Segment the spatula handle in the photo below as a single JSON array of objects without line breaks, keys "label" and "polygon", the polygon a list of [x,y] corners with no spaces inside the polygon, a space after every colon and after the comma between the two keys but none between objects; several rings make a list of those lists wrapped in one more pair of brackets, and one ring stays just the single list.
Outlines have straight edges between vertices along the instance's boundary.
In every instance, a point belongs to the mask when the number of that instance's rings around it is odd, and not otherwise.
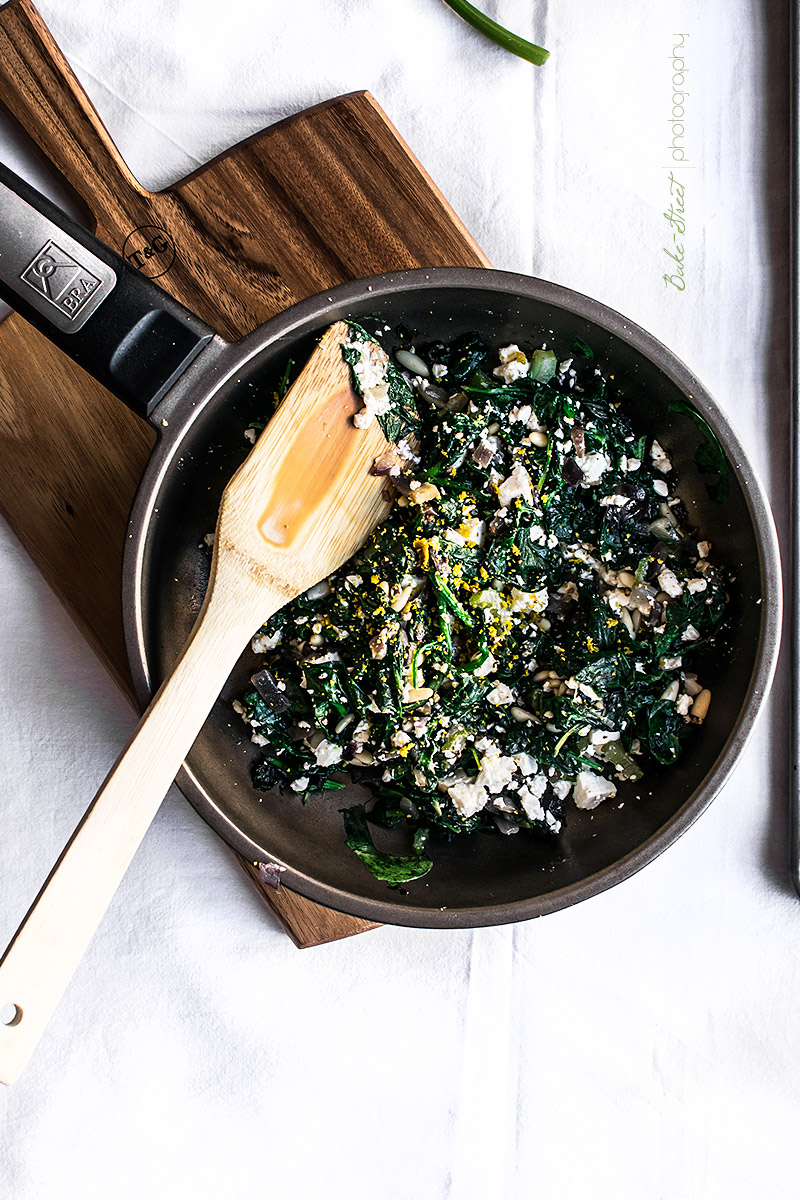
[{"label": "spatula handle", "polygon": [[[246,593],[240,611],[232,619],[230,603],[220,603],[217,591],[203,612],[176,668],[153,700],[135,734],[88,809],[0,962],[0,1011],[7,1024],[0,1024],[0,1083],[14,1083],[32,1053],[166,793],[247,640],[270,613],[269,598],[262,593],[258,616],[249,614]],[[276,596],[271,612],[285,603],[285,596]]]},{"label": "spatula handle", "polygon": [[127,167],[90,101],[33,4],[26,0],[11,0],[0,10],[0,99],[83,201],[92,213],[115,211],[132,193],[146,194]]}]

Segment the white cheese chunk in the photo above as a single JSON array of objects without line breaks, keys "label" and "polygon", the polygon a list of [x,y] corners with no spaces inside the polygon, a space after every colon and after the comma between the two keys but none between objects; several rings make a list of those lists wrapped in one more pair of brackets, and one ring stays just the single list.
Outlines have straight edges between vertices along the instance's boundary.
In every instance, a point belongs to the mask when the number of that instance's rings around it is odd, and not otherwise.
[{"label": "white cheese chunk", "polygon": [[535,775],[528,779],[524,785],[519,789],[518,795],[523,808],[526,814],[532,821],[545,821],[545,813],[541,803],[541,799],[547,787],[547,778],[543,775]]},{"label": "white cheese chunk", "polygon": [[498,485],[498,498],[502,507],[507,507],[514,498],[521,497],[529,504],[533,503],[532,483],[529,474],[523,465],[517,462],[509,476]]},{"label": "white cheese chunk", "polygon": [[487,694],[486,698],[488,702],[495,706],[506,705],[513,703],[515,699],[514,693],[508,685],[499,681],[492,690]]},{"label": "white cheese chunk", "polygon": [[574,800],[577,807],[584,810],[591,810],[598,806],[603,800],[615,797],[617,788],[614,783],[588,770],[584,770],[578,774],[574,790]]},{"label": "white cheese chunk", "polygon": [[650,455],[654,468],[663,473],[669,473],[672,469],[672,464],[670,459],[658,441],[654,439],[651,446]]},{"label": "white cheese chunk", "polygon": [[584,476],[580,486],[592,486],[600,482],[604,474],[609,468],[611,464],[610,460],[603,452],[597,451],[584,456],[581,460],[580,466]]},{"label": "white cheese chunk", "polygon": [[324,767],[340,762],[342,758],[342,749],[340,746],[333,744],[326,739],[323,739],[314,750],[317,765]]}]

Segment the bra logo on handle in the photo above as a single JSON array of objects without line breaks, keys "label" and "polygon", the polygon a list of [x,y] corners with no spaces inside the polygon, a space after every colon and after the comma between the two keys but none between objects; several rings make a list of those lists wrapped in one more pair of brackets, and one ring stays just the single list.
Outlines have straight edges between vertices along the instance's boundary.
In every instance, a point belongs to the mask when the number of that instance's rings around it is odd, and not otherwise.
[{"label": "bra logo on handle", "polygon": [[76,319],[85,303],[101,284],[101,280],[53,241],[49,239],[19,277],[54,306],[71,319]]}]

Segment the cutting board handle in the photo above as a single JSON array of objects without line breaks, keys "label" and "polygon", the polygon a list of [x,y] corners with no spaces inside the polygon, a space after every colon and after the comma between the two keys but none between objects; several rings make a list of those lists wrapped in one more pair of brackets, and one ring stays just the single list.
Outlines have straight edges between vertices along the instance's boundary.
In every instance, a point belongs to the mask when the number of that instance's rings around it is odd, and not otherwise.
[{"label": "cutting board handle", "polygon": [[82,200],[92,215],[117,208],[121,197],[132,191],[140,195],[147,194],[128,169],[91,102],[72,71],[38,12],[29,0],[10,0],[0,11],[0,100]]}]

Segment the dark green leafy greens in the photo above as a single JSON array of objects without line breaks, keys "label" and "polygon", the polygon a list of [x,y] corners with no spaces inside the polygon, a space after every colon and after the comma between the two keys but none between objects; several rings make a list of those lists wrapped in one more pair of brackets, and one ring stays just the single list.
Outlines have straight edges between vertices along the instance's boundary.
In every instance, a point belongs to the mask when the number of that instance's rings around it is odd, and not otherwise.
[{"label": "dark green leafy greens", "polygon": [[670,406],[671,410],[683,413],[693,420],[704,435],[705,440],[698,448],[695,454],[695,461],[700,471],[704,474],[717,477],[715,481],[708,481],[706,485],[709,495],[719,503],[724,505],[729,495],[729,467],[724,452],[714,431],[702,415],[682,401],[674,401]]},{"label": "dark green leafy greens", "polygon": [[[630,407],[595,365],[590,347],[577,342],[565,363],[542,343],[490,349],[477,332],[426,346],[399,332],[391,349],[421,372],[413,376],[390,359],[379,394],[389,399],[377,417],[401,448],[400,464],[391,468],[398,497],[389,515],[351,562],[272,617],[253,643],[265,666],[237,706],[262,750],[252,772],[257,789],[293,791],[299,797],[342,786],[343,771],[365,787],[371,799],[344,812],[346,843],[376,877],[396,887],[430,871],[429,838],[480,832],[558,834],[569,797],[586,810],[613,796],[620,781],[632,783],[678,759],[710,699],[697,673],[715,649],[725,618],[728,580],[709,558],[710,545],[689,529],[666,450],[632,423]],[[374,847],[369,824],[406,832],[407,850],[395,855]],[[344,353],[357,371],[371,334],[355,325]],[[716,441],[709,452],[720,479],[728,466]]]},{"label": "dark green leafy greens", "polygon": [[357,805],[342,811],[347,845],[359,858],[375,877],[394,886],[422,877],[432,869],[433,863],[425,852],[429,835],[427,828],[418,828],[414,834],[412,853],[403,857],[376,850],[369,830],[363,805]]}]

